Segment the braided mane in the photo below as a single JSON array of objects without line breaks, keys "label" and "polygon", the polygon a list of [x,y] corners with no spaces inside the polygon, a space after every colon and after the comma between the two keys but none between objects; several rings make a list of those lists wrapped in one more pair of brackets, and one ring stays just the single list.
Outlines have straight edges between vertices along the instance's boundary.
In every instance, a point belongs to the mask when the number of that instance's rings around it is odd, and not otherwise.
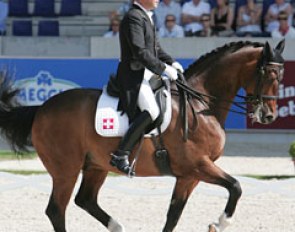
[{"label": "braided mane", "polygon": [[184,74],[187,79],[193,75],[197,75],[209,68],[212,68],[217,61],[226,55],[234,52],[240,49],[248,46],[259,47],[264,47],[264,44],[259,42],[243,41],[237,41],[239,42],[234,42],[228,43],[221,47],[219,47],[210,52],[203,55],[186,69]]}]

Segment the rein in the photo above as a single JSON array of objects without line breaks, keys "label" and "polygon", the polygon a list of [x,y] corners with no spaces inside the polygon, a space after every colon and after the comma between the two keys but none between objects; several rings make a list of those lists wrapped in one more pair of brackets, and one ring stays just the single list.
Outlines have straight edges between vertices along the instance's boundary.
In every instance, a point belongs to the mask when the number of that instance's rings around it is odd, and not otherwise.
[{"label": "rein", "polygon": [[[256,104],[260,104],[264,99],[269,100],[276,100],[280,97],[277,95],[265,95],[261,93],[262,85],[266,75],[267,70],[270,69],[266,66],[274,63],[269,63],[265,65],[260,64],[257,68],[258,72],[258,76],[256,79],[256,84],[254,92],[254,95],[250,95],[244,96],[238,94],[235,96],[245,101],[232,101],[221,99],[221,101],[230,103],[234,105],[244,111],[239,111],[231,109],[219,107],[222,109],[227,110],[231,112],[243,115],[247,115],[247,109],[244,105],[249,103]],[[183,74],[180,71],[178,74],[180,78],[176,80],[176,84],[178,89],[184,92],[190,98],[198,99],[201,103],[209,108],[210,101],[206,100],[205,97],[213,101],[217,99],[215,96],[207,94],[202,93],[193,89],[193,88],[188,85]],[[276,72],[278,77],[276,81],[280,82],[283,76],[284,69],[280,67],[275,68],[271,68]],[[282,66],[281,64],[275,63],[277,65]]]},{"label": "rein", "polygon": [[[208,107],[209,108],[210,103],[209,99],[210,100],[216,100],[217,98],[215,96],[203,93],[200,92],[195,90],[186,83],[187,82],[183,83],[181,80],[177,79],[176,82],[177,88],[184,92],[185,92],[188,97],[188,100],[192,99],[196,99],[202,103],[203,105]],[[231,103],[237,107],[241,109],[246,111],[247,109],[246,107],[242,106],[242,104],[246,104],[250,102],[253,102],[252,97],[253,96],[248,96],[236,95],[236,97],[246,100],[242,102],[234,101],[222,100],[223,102],[227,102]],[[225,108],[222,108],[222,109],[239,114],[245,115],[248,113]],[[183,77],[183,74],[181,74],[179,75]],[[209,100],[206,100],[205,98],[208,98]]]},{"label": "rein", "polygon": [[[213,101],[217,100],[217,97],[197,91],[188,85],[184,76],[181,72],[178,72],[179,77],[175,82],[178,89],[178,93],[175,89],[173,94],[178,94],[180,98],[180,109],[182,121],[182,126],[184,133],[183,137],[184,141],[187,141],[188,135],[188,123],[187,106],[187,102],[190,106],[191,110],[193,114],[194,122],[194,128],[196,128],[197,123],[197,119],[195,110],[191,101],[192,99],[196,99],[209,109],[210,109],[210,100]],[[263,66],[261,62],[258,68],[257,66],[258,74],[256,81],[255,89],[253,95],[242,96],[237,94],[236,96],[244,101],[233,101],[221,99],[219,100],[225,102],[230,103],[241,110],[236,110],[223,107],[218,107],[221,109],[238,114],[243,115],[247,115],[247,108],[245,105],[249,103],[253,104],[258,105],[262,103],[263,99],[271,100],[275,100],[279,98],[278,95],[266,95],[261,93],[266,74],[269,68],[266,66],[273,63],[270,63]],[[282,78],[284,69],[280,67],[274,68],[273,69],[278,75],[276,81],[280,82]]]}]

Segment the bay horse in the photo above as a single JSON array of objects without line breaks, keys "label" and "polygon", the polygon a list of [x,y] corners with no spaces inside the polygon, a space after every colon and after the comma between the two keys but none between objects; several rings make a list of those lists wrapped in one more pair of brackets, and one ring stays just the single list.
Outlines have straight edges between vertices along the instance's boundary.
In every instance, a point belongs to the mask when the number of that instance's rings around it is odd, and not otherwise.
[{"label": "bay horse", "polygon": [[[242,193],[239,182],[213,163],[223,154],[225,142],[224,124],[231,105],[238,90],[242,87],[246,92],[245,100],[253,107],[252,120],[261,123],[268,124],[276,120],[276,109],[279,83],[283,76],[284,71],[282,53],[284,49],[285,41],[281,40],[273,49],[268,42],[262,43],[243,41],[229,43],[206,54],[188,67],[184,74],[187,83],[193,90],[203,93],[208,105],[193,99],[191,102],[192,110],[188,110],[188,136],[186,142],[182,137],[184,133],[180,115],[179,96],[175,95],[172,99],[172,120],[168,128],[163,134],[163,141],[169,153],[170,167],[176,181],[163,232],[172,232],[176,226],[188,199],[194,188],[202,181],[224,187],[228,190],[229,196],[224,211],[217,222],[209,225],[209,232],[223,231],[230,223],[238,201]],[[13,98],[16,94],[15,90],[9,88],[8,79],[3,76],[1,81],[0,96],[0,125],[2,132],[16,152],[22,152],[32,145],[52,178],[53,182],[52,191],[46,212],[56,232],[66,232],[65,211],[78,176],[82,170],[82,182],[75,199],[75,203],[99,221],[111,232],[124,232],[125,228],[98,205],[97,200],[99,191],[110,171],[120,174],[117,169],[110,165],[111,154],[118,146],[119,138],[108,138],[99,136],[94,130],[94,119],[97,103],[102,91],[91,89],[75,89],[66,91],[51,98],[40,106],[22,106],[13,104]],[[137,176],[162,176],[163,174],[156,164],[154,154],[155,148],[150,138],[145,138],[141,147],[141,153],[137,160],[136,171]],[[192,129],[196,118],[198,126]],[[135,157],[134,151],[129,161]]]}]

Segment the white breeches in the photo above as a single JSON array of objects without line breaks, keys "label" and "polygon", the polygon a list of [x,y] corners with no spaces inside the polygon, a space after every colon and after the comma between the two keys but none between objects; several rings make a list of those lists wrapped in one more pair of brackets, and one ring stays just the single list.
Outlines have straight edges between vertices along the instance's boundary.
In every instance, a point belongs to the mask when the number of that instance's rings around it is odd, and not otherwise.
[{"label": "white breeches", "polygon": [[152,119],[154,120],[159,116],[160,112],[159,108],[156,101],[155,96],[148,81],[144,78],[139,91],[138,99],[137,103],[141,111],[145,111],[144,110],[148,111]]}]

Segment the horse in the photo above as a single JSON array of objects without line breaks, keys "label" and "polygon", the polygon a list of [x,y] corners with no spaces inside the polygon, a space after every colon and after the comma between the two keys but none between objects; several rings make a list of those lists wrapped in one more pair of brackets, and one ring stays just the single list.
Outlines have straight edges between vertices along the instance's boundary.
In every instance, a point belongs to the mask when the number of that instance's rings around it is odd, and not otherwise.
[{"label": "horse", "polygon": [[[190,98],[191,110],[187,111],[188,134],[185,142],[183,138],[184,132],[179,103],[180,95],[172,95],[172,112],[171,121],[166,131],[162,133],[163,142],[169,154],[169,162],[172,175],[176,180],[163,232],[172,232],[175,228],[190,195],[200,181],[221,186],[228,190],[229,194],[225,208],[218,221],[209,225],[208,232],[224,231],[231,222],[239,199],[242,193],[240,182],[213,163],[223,154],[225,142],[225,133],[224,126],[227,115],[237,93],[241,87],[245,90],[245,100],[252,109],[247,112],[253,121],[265,124],[273,122],[276,118],[276,110],[279,84],[283,77],[284,68],[282,54],[286,42],[282,40],[273,49],[268,42],[262,43],[246,41],[230,42],[202,56],[190,65],[184,72],[186,84],[192,90],[203,94],[205,102]],[[57,94],[39,106],[30,106],[14,105],[16,90],[12,89],[7,76],[2,75],[0,90],[0,125],[1,131],[15,152],[25,152],[28,148],[33,147],[52,178],[53,186],[46,212],[55,231],[60,232],[66,232],[65,217],[65,211],[79,175],[82,175],[81,185],[75,198],[75,203],[99,221],[111,232],[125,232],[124,226],[102,209],[97,202],[99,191],[109,172],[121,174],[118,170],[110,165],[111,154],[118,146],[119,138],[108,138],[98,135],[94,128],[94,120],[97,102],[103,92],[98,89],[73,89]],[[141,144],[141,148],[136,167],[136,175],[143,177],[164,175],[156,164],[154,155],[155,147],[150,138],[144,138]],[[129,158],[131,163],[136,154],[134,150]],[[172,82],[172,90],[177,85]]]}]

